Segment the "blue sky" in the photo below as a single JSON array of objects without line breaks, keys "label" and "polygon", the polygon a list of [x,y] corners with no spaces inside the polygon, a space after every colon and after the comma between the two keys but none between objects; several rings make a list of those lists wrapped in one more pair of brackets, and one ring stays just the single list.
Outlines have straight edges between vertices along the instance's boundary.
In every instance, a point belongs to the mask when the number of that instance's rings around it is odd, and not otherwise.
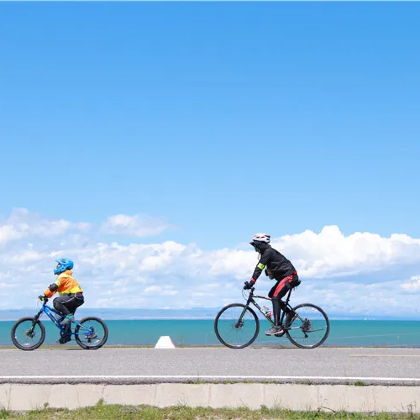
[{"label": "blue sky", "polygon": [[90,3],[22,4],[2,3],[0,17],[1,63],[0,71],[2,120],[0,170],[2,196],[0,210],[3,216],[16,206],[71,220],[98,221],[113,213],[143,213],[161,216],[181,228],[172,234],[179,240],[199,242],[204,247],[232,245],[256,231],[269,231],[278,235],[310,229],[319,230],[326,224],[337,223],[344,232],[371,231],[386,235],[396,232],[420,235],[418,216],[420,209],[419,179],[420,129],[420,28],[418,24],[419,4],[323,3],[282,3],[104,4]]},{"label": "blue sky", "polygon": [[[173,241],[183,244],[196,243],[204,252],[235,246],[258,231],[267,231],[275,237],[299,234],[308,229],[318,234],[326,226],[337,225],[345,237],[359,231],[387,237],[394,233],[420,238],[420,172],[418,161],[420,154],[420,48],[419,3],[159,3],[0,3],[0,193],[0,220],[6,220],[15,208],[25,208],[49,220],[61,219],[100,225],[112,216],[145,214],[174,226],[164,230],[155,238],[107,229],[107,235],[95,233],[92,240],[117,241],[122,244]],[[408,276],[420,274],[416,267]]]}]

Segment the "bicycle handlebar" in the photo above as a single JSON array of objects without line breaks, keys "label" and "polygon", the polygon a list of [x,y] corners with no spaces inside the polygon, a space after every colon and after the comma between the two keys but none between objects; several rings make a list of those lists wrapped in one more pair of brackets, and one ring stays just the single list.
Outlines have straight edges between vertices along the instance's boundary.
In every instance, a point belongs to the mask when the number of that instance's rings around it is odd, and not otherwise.
[{"label": "bicycle handlebar", "polygon": [[[254,294],[253,293],[255,289],[255,285],[254,287],[251,287],[251,289],[247,289],[244,287],[243,286],[243,290],[250,290],[250,294]],[[243,283],[246,284],[246,283],[247,282]]]}]

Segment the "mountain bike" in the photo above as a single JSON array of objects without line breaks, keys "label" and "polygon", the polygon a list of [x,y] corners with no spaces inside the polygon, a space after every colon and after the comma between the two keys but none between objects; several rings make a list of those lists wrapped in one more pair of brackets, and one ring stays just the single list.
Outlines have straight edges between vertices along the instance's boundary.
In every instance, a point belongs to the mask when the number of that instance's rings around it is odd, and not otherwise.
[{"label": "mountain bike", "polygon": [[45,313],[60,331],[62,336],[74,336],[77,343],[81,348],[88,350],[98,349],[104,345],[108,338],[108,329],[106,325],[100,318],[94,317],[87,317],[82,319],[75,327],[74,332],[66,332],[64,326],[60,324],[66,316],[46,304],[48,300],[46,297],[42,306],[37,314],[33,317],[25,317],[18,320],[11,329],[11,338],[14,345],[21,350],[29,351],[37,349],[43,344],[46,335],[44,325],[39,319]]},{"label": "mountain bike", "polygon": [[[220,310],[215,319],[214,328],[217,337],[222,344],[233,349],[242,349],[252,344],[258,336],[260,328],[260,322],[258,317],[251,305],[253,305],[267,320],[274,327],[274,322],[269,311],[264,311],[255,299],[272,300],[271,298],[255,295],[254,294],[255,287],[252,287],[247,298],[245,290],[242,293],[247,304],[237,303],[229,304]],[[330,325],[327,315],[320,307],[310,303],[304,303],[292,308],[289,303],[292,290],[300,284],[300,280],[296,280],[295,284],[289,285],[290,289],[287,293],[285,301],[282,301],[283,307],[287,307],[292,312],[293,316],[286,316],[284,309],[280,318],[280,325],[284,332],[275,336],[280,337],[286,334],[287,338],[296,346],[303,349],[313,349],[323,344],[329,335]]]}]

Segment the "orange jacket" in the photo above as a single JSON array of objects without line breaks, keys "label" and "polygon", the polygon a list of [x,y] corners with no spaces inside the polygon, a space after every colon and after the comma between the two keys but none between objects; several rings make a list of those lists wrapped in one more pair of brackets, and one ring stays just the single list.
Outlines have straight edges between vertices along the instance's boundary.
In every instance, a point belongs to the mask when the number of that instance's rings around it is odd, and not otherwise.
[{"label": "orange jacket", "polygon": [[83,292],[79,284],[72,276],[72,270],[66,270],[66,271],[58,275],[56,282],[51,285],[45,290],[44,294],[50,298],[58,291],[59,295],[66,294],[74,293]]}]

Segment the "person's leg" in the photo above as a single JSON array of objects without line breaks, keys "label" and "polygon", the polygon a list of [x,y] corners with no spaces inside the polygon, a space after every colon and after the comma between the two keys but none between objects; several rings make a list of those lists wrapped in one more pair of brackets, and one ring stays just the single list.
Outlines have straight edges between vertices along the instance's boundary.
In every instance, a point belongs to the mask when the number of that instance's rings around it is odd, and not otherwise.
[{"label": "person's leg", "polygon": [[[284,307],[284,309],[283,309],[286,313],[287,314],[286,319],[284,326],[289,329],[291,325],[298,315],[292,310],[294,309],[289,309],[283,301],[281,301],[281,302]],[[292,279],[291,282],[286,286],[288,286],[286,292],[287,294],[287,290],[292,289],[300,284],[299,278],[296,272],[292,275]]]},{"label": "person's leg", "polygon": [[286,311],[287,311],[287,307],[281,299],[286,295],[289,289],[288,285],[292,280],[293,276],[289,276],[279,281],[275,291],[274,292],[273,297],[273,301],[277,302],[279,310],[279,315],[278,313],[279,318],[278,321],[279,323],[281,310]]},{"label": "person's leg", "polygon": [[61,345],[71,340],[71,324],[74,320],[74,314],[77,308],[83,304],[84,300],[83,295],[62,295],[54,300],[54,308],[63,313],[66,317],[61,323],[64,328],[65,333],[61,335],[59,342]]},{"label": "person's leg", "polygon": [[[268,297],[272,299],[273,297],[278,283],[276,283],[271,289],[268,294]],[[273,299],[272,301],[273,309],[273,314],[274,322],[276,319],[276,310]]]},{"label": "person's leg", "polygon": [[61,323],[64,324],[74,322],[74,314],[77,308],[83,304],[84,302],[83,294],[78,295],[76,294],[72,294],[74,295],[70,295],[68,300],[67,300],[63,303],[68,311],[70,313],[66,315],[66,319]]},{"label": "person's leg", "polygon": [[[56,310],[62,313],[65,317],[70,315],[71,313],[67,307],[67,303],[70,299],[71,298],[67,295],[62,295],[54,299],[53,305]],[[60,332],[60,337],[59,341],[56,342],[59,344],[64,344],[72,340],[70,335],[71,331],[71,325],[69,322],[67,325],[63,324],[64,332]]]},{"label": "person's leg", "polygon": [[76,294],[70,296],[70,299],[65,302],[65,305],[69,312],[74,315],[76,311],[79,306],[83,305],[84,301],[84,299],[83,294],[78,295]]},{"label": "person's leg", "polygon": [[272,335],[278,332],[279,328],[278,329],[279,321],[279,316],[280,308],[278,300],[274,298],[274,294],[279,283],[278,281],[272,288],[268,294],[268,297],[272,299],[273,312],[274,326],[264,333],[267,335]]},{"label": "person's leg", "polygon": [[284,297],[289,289],[289,283],[293,280],[293,276],[289,276],[277,282],[277,283],[273,288],[272,298],[273,310],[275,326],[265,333],[268,335],[275,335],[284,333],[280,326],[280,320],[281,310],[284,310],[288,314],[290,311],[281,299],[283,297]]},{"label": "person's leg", "polygon": [[72,320],[65,326],[68,327],[68,333],[72,334],[71,333],[71,322],[75,322],[74,317],[77,308],[84,304],[84,299],[83,294],[77,295],[79,294],[75,294],[66,304],[68,308],[72,315],[70,320]]},{"label": "person's leg", "polygon": [[67,303],[71,298],[67,295],[62,295],[54,299],[53,305],[56,310],[60,312],[64,315],[68,315],[71,313],[67,307]]}]

